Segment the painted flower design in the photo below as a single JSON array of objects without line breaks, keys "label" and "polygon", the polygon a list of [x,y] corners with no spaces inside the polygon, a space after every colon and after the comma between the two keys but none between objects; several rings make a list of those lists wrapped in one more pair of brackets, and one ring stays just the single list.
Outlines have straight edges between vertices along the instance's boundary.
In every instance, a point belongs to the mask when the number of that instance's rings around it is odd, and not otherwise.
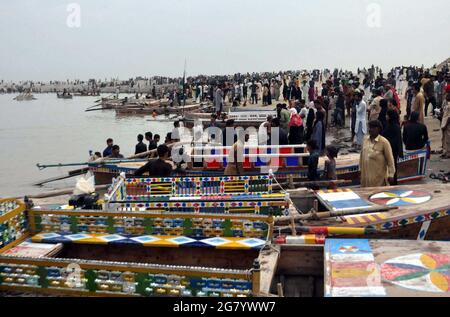
[{"label": "painted flower design", "polygon": [[359,250],[359,248],[355,246],[343,246],[339,248],[339,251],[343,253],[350,252],[352,253],[360,251]]},{"label": "painted flower design", "polygon": [[425,203],[431,199],[431,195],[427,192],[406,190],[394,190],[392,191],[381,192],[373,195],[368,199],[372,202],[379,205],[396,206],[404,206]]},{"label": "painted flower design", "polygon": [[381,267],[381,274],[383,280],[405,288],[419,291],[432,292],[450,292],[450,255],[440,254],[428,254],[418,253],[399,257],[386,261]]}]

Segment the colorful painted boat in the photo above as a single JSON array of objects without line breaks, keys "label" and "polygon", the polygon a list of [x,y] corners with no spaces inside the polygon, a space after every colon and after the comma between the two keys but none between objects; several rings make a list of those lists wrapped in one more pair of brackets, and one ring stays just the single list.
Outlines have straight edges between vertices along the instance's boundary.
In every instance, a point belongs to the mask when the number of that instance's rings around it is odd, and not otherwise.
[{"label": "colorful painted boat", "polygon": [[[21,235],[8,238],[0,249],[0,290],[82,296],[199,296],[247,297],[260,294],[260,267],[258,263],[259,250],[271,237],[273,216],[253,213],[242,214],[220,213],[201,213],[147,210],[143,211],[121,211],[77,210],[69,208],[54,209],[44,206],[25,209],[22,203],[16,201],[17,207],[6,212],[0,220],[1,224],[14,222],[15,217],[29,219],[27,223],[19,223]],[[50,255],[35,257],[21,253],[24,249],[23,242],[29,237],[32,243],[27,242],[26,248],[31,249],[34,243],[38,244],[63,245],[62,249]]]},{"label": "colorful painted boat", "polygon": [[[450,296],[447,274],[450,257],[450,242],[422,241],[426,240],[449,239],[450,202],[447,198],[450,191],[450,184],[401,186],[377,188],[312,191],[306,189],[279,193],[272,191],[275,180],[272,175],[234,177],[142,178],[126,179],[122,176],[114,180],[104,198],[103,210],[85,210],[64,206],[36,206],[32,208],[17,200],[0,200],[0,227],[3,239],[0,251],[0,290],[88,296],[262,296],[272,294],[287,296]],[[276,225],[281,217],[306,216],[314,208],[316,218],[323,212],[330,213],[325,220],[303,219],[297,235],[285,237]],[[380,212],[370,212],[374,208],[383,208],[387,206],[399,208]],[[34,247],[38,258],[21,253]],[[404,239],[408,240],[367,240],[367,238]],[[42,250],[42,244],[51,245],[50,250]],[[277,243],[269,248],[262,247],[273,242]],[[294,203],[287,211],[289,199]],[[22,245],[23,241],[30,238],[31,242]]]},{"label": "colorful painted boat", "polygon": [[[450,240],[450,184],[423,184],[419,185],[407,185],[388,187],[363,188],[311,191],[306,190],[288,191],[293,202],[297,209],[307,213],[314,208],[314,201],[318,202],[318,212],[331,212],[333,216],[322,220],[304,219],[301,224],[306,228],[304,239],[308,238],[310,243],[323,243],[324,236],[354,237],[367,237],[367,233],[371,231],[370,238],[389,239],[436,240]],[[382,211],[372,211],[380,208],[396,208]],[[349,211],[353,211],[351,215],[347,215]]]},{"label": "colorful painted boat", "polygon": [[[271,169],[279,180],[303,181],[307,179],[307,155],[304,151],[305,145],[290,145],[286,146],[248,146],[245,150],[245,159],[243,166],[246,175],[268,174]],[[190,155],[182,157],[187,164],[187,168],[176,173],[180,176],[221,176],[226,166],[230,147],[220,147],[204,146],[200,148],[195,147],[185,149]],[[415,151],[405,151],[404,158],[398,160],[398,181],[402,183],[424,178],[426,174],[427,160],[427,149]],[[100,165],[93,163],[89,165],[89,169],[94,173],[97,184],[109,184],[113,178],[123,172],[129,177],[146,162],[134,163],[111,163]],[[341,155],[336,159],[338,179],[351,181],[350,186],[356,186],[360,183],[359,160],[359,154],[354,154]],[[323,156],[319,160],[319,172],[323,172],[325,159]]]},{"label": "colorful painted boat", "polygon": [[[7,209],[0,220],[7,222],[18,216],[27,219],[27,223],[19,225],[23,234],[7,240],[0,252],[0,290],[24,291],[87,296],[207,296],[244,297],[260,295],[261,268],[258,260],[260,249],[271,240],[273,229],[273,214],[282,213],[288,204],[285,195],[272,193],[272,178],[263,176],[256,177],[165,179],[129,179],[119,178],[113,182],[105,198],[104,210],[85,210],[62,206],[57,207],[44,205],[27,208],[20,202],[8,201]],[[22,242],[30,237],[33,244],[63,245],[62,249],[51,256],[34,257],[21,255]]]},{"label": "colorful painted boat", "polygon": [[298,244],[282,245],[277,248],[261,251],[260,257],[264,256],[267,269],[271,269],[275,272],[261,277],[261,289],[270,289],[269,293],[289,297],[450,297],[450,291],[448,279],[450,259],[450,242],[398,240],[358,239],[334,239],[327,239],[324,245],[302,245]]}]

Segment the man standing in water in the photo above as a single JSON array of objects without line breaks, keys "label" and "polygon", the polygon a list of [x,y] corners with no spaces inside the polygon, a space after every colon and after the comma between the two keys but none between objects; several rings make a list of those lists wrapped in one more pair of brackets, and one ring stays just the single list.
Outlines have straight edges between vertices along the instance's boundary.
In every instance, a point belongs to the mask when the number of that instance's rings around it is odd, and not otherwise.
[{"label": "man standing in water", "polygon": [[367,187],[388,186],[393,183],[393,179],[395,172],[395,165],[392,150],[389,142],[387,139],[380,135],[383,128],[381,122],[377,120],[369,121],[369,136],[364,141],[362,151],[360,157],[361,183],[361,187]]}]

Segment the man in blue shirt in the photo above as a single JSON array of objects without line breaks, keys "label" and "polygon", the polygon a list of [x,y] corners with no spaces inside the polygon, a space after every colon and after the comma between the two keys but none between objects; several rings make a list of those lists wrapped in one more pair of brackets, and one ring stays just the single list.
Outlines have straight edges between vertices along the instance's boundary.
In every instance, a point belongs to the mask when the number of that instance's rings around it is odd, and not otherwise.
[{"label": "man in blue shirt", "polygon": [[107,157],[111,155],[112,154],[113,140],[114,139],[108,138],[106,142],[107,142],[107,146],[103,152],[103,157]]}]

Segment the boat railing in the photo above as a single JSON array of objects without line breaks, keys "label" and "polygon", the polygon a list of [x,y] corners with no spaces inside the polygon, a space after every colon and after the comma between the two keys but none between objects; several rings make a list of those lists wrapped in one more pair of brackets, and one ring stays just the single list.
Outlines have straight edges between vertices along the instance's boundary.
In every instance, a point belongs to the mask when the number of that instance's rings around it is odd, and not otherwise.
[{"label": "boat railing", "polygon": [[[258,295],[260,290],[260,268],[236,269],[223,269],[212,267],[204,267],[126,262],[58,258],[50,257],[24,257],[0,256],[0,262],[2,266],[2,283],[0,289],[20,292],[25,290],[40,293],[57,295],[66,294],[70,296],[181,296],[185,297],[224,296],[232,297],[237,296],[242,296],[246,297]],[[77,268],[79,279],[72,282],[66,278],[74,267]]]},{"label": "boat railing", "polygon": [[288,209],[288,199],[284,193],[273,193],[273,175],[253,175],[251,176],[198,177],[150,178],[131,178],[114,181],[110,191],[105,196],[105,210],[112,211],[145,211],[182,212],[231,214],[242,213],[267,214],[282,215]]},{"label": "boat railing", "polygon": [[28,221],[26,213],[26,205],[22,202],[16,199],[0,199],[0,253],[16,245],[24,240],[29,235],[28,228]]},{"label": "boat railing", "polygon": [[[225,244],[235,249],[245,252],[255,248],[261,248],[272,236],[274,218],[269,215],[239,215],[145,212],[86,210],[56,210],[41,208],[28,209],[29,223],[26,227],[28,235],[10,244],[8,248],[15,246],[30,236],[33,243],[69,244],[106,245],[156,247],[177,247],[181,245],[202,248],[218,248]],[[48,257],[14,256],[0,254],[1,278],[0,289],[19,290],[25,288],[38,292],[65,293],[87,296],[112,294],[138,296],[166,295],[177,296],[205,296],[209,295],[248,296],[258,294],[260,275],[259,267],[244,269],[225,269],[179,265],[167,265],[129,262],[103,261],[88,259]],[[75,286],[71,285],[67,275],[75,264],[80,274]],[[213,283],[221,291],[217,295],[210,292]]]},{"label": "boat railing", "polygon": [[111,186],[108,189],[106,194],[105,195],[105,207],[108,211],[109,210],[114,207],[110,204],[110,201],[119,201],[123,199],[124,199],[125,195],[126,195],[124,191],[125,190],[124,186],[125,180],[125,174],[121,173],[117,178],[113,178]]},{"label": "boat railing", "polygon": [[[306,148],[306,144],[290,145],[266,145],[260,144],[262,145],[245,145],[243,148],[246,150],[264,150],[262,149],[271,150],[279,150],[280,152],[298,149],[299,150],[303,150]],[[193,142],[194,146],[191,147],[192,150],[219,150],[217,151],[224,150],[228,150],[232,149],[233,146],[219,146],[206,144],[203,146],[195,146],[195,142]]]},{"label": "boat railing", "polygon": [[252,195],[273,194],[273,176],[269,175],[255,175],[251,176],[235,176],[213,177],[187,177],[165,178],[129,178],[123,183],[124,191],[127,199],[135,195],[140,195],[147,194],[156,197],[160,196],[169,197],[220,196],[241,194],[242,195]]}]

